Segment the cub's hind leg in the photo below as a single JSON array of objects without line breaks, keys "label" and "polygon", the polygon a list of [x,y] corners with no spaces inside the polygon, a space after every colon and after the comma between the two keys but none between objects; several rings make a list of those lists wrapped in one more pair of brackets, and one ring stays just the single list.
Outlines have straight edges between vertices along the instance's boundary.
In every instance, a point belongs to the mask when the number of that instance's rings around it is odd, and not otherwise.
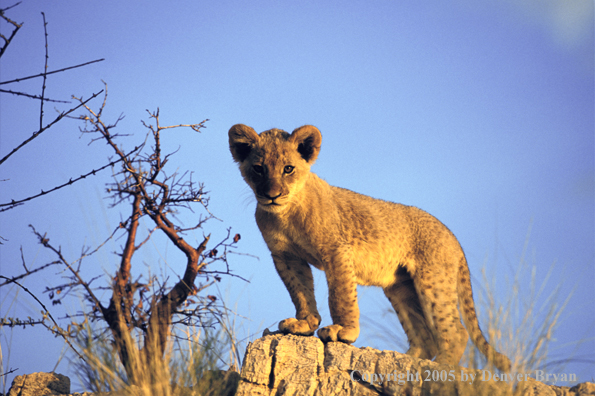
[{"label": "cub's hind leg", "polygon": [[431,266],[432,271],[420,271],[412,278],[428,327],[433,335],[437,347],[436,362],[454,365],[458,365],[467,344],[468,336],[466,329],[462,326],[458,308],[457,279],[457,271],[451,271],[449,264]]},{"label": "cub's hind leg", "polygon": [[419,298],[415,289],[413,281],[408,271],[404,268],[400,267],[397,271],[397,282],[391,286],[384,289],[385,294],[391,303],[408,338],[409,346],[408,355],[424,359],[431,359],[436,355],[438,350],[433,333],[430,328],[422,310]]}]

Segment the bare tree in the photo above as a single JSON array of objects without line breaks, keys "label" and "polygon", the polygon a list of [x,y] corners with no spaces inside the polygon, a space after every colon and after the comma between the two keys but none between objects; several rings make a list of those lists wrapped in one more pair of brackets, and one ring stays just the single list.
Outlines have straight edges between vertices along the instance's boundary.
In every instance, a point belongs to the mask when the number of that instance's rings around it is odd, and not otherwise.
[{"label": "bare tree", "polygon": [[[225,308],[216,296],[206,294],[205,289],[222,279],[221,275],[232,275],[227,260],[228,254],[241,238],[239,234],[232,236],[230,231],[217,243],[209,247],[210,235],[203,235],[202,242],[193,244],[188,238],[188,232],[202,229],[207,221],[214,218],[208,208],[208,197],[203,185],[194,181],[191,172],[169,172],[166,167],[174,153],[163,153],[161,141],[164,130],[186,128],[199,133],[207,120],[198,123],[164,126],[160,124],[159,111],[148,112],[150,123],[143,122],[145,130],[137,145],[127,152],[119,142],[122,134],[115,132],[121,117],[111,124],[103,116],[107,101],[107,88],[86,99],[73,97],[75,104],[48,123],[44,123],[43,103],[56,100],[45,97],[45,81],[48,75],[87,65],[99,60],[55,71],[47,71],[47,53],[44,73],[15,80],[0,82],[0,85],[21,81],[26,78],[43,78],[42,94],[34,95],[12,90],[0,90],[4,94],[17,95],[40,101],[39,129],[0,160],[0,165],[28,143],[66,117],[82,121],[81,132],[91,137],[91,142],[100,141],[106,142],[111,152],[106,164],[35,195],[0,204],[0,211],[9,210],[30,200],[71,185],[106,168],[112,169],[113,181],[107,185],[107,194],[112,200],[111,208],[127,207],[127,213],[102,243],[93,247],[83,247],[80,256],[73,258],[66,257],[59,245],[51,244],[48,234],[31,227],[40,244],[52,252],[55,260],[31,269],[22,258],[23,272],[13,277],[0,276],[0,287],[16,285],[28,293],[42,306],[44,314],[40,319],[7,318],[1,320],[0,325],[15,326],[41,324],[66,340],[80,358],[85,358],[70,340],[90,322],[97,321],[105,324],[129,379],[132,383],[138,380],[133,364],[133,357],[149,361],[163,356],[174,325],[210,326],[225,314]],[[166,278],[148,274],[132,279],[132,270],[137,262],[132,258],[157,234],[163,234],[186,258],[184,273],[171,285]],[[56,319],[36,295],[21,283],[23,279],[46,270],[52,266],[63,266],[68,275],[42,292],[47,293],[53,305],[60,304],[67,295],[83,295],[87,305],[80,312]],[[113,275],[101,278],[84,279],[81,269],[108,241],[123,239],[124,243],[119,252],[119,264]],[[13,37],[22,25],[12,21],[5,16],[6,8],[0,14],[14,29],[9,37],[3,37],[4,45],[0,50],[0,57],[4,54]],[[193,225],[185,227],[178,217],[181,211],[190,211],[197,220]],[[95,111],[88,103],[103,92],[103,101]],[[141,218],[146,218],[153,227],[147,230],[140,228]],[[111,289],[111,297],[107,300],[101,298],[101,292]],[[139,337],[144,341],[139,345],[129,340]],[[193,208],[199,208],[201,213],[195,214]],[[82,109],[83,115],[73,114]]]}]

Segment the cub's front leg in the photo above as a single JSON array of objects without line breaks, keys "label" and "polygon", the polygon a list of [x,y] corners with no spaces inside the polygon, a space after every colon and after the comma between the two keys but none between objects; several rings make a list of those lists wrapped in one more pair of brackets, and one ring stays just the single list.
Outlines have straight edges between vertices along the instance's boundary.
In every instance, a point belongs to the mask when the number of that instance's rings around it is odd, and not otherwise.
[{"label": "cub's front leg", "polygon": [[339,341],[347,343],[353,343],[359,335],[360,330],[359,325],[359,308],[357,300],[357,287],[356,278],[353,266],[353,261],[348,258],[337,254],[326,267],[325,270],[329,291],[329,306],[333,324],[322,328],[318,332],[319,338],[324,342],[335,341]]},{"label": "cub's front leg", "polygon": [[311,269],[308,263],[304,260],[284,254],[278,255],[273,254],[273,258],[276,269],[287,289],[290,295],[296,310],[296,317],[283,320],[279,323],[279,330],[285,333],[300,335],[313,335],[320,323],[321,318],[317,310],[314,292],[313,278]]}]

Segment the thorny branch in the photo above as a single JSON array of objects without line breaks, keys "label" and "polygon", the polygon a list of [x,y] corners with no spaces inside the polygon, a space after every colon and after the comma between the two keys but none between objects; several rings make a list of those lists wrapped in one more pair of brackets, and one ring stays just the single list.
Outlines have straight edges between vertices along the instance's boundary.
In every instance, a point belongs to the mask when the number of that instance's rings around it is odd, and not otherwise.
[{"label": "thorny branch", "polygon": [[[94,248],[84,246],[78,259],[69,260],[59,247],[50,243],[48,236],[31,227],[39,242],[56,256],[55,260],[35,268],[28,268],[21,253],[24,272],[11,278],[1,276],[4,281],[0,286],[17,285],[31,295],[43,307],[43,317],[38,320],[2,319],[0,326],[41,324],[66,339],[75,352],[80,355],[69,341],[90,321],[103,320],[110,332],[130,380],[135,381],[129,358],[138,348],[146,358],[163,356],[166,343],[171,334],[171,327],[177,325],[212,325],[203,318],[209,315],[215,318],[224,314],[226,308],[216,304],[217,298],[211,295],[202,296],[198,295],[214,283],[221,281],[220,275],[238,276],[231,272],[227,259],[228,252],[235,247],[241,237],[238,233],[231,239],[229,228],[226,236],[214,248],[206,249],[211,235],[206,235],[196,247],[188,241],[185,232],[202,228],[209,219],[215,218],[208,210],[208,197],[203,185],[193,181],[191,172],[166,174],[165,168],[174,153],[163,154],[161,145],[162,131],[185,127],[200,132],[207,120],[194,124],[160,125],[159,110],[148,115],[152,122],[143,124],[148,130],[144,140],[131,151],[124,150],[117,140],[122,135],[113,131],[122,117],[112,124],[104,122],[103,113],[107,99],[107,87],[84,100],[73,96],[79,103],[68,110],[60,112],[55,119],[44,126],[44,102],[55,100],[45,98],[48,75],[99,62],[103,59],[48,72],[48,53],[46,21],[43,14],[46,49],[44,73],[2,82],[1,85],[42,77],[43,81],[40,96],[6,90],[1,91],[40,100],[39,129],[0,160],[0,165],[31,141],[66,117],[73,118],[72,113],[83,108],[86,114],[76,117],[86,124],[80,132],[96,136],[90,141],[103,140],[115,155],[107,164],[60,185],[29,197],[0,205],[0,212],[73,184],[108,167],[112,167],[114,180],[106,189],[113,202],[112,207],[122,204],[131,205],[130,215],[121,221],[107,239]],[[133,281],[132,274],[135,254],[157,233],[163,235],[187,258],[184,273],[173,286],[168,286],[168,278],[161,280],[150,274],[144,280],[142,275]],[[71,321],[66,331],[60,327],[40,300],[19,282],[54,265],[65,266],[66,280],[45,289],[53,305],[61,303],[62,299],[72,291],[81,290],[89,306],[82,311],[65,317]],[[83,275],[82,266],[83,261],[93,260],[92,255],[117,237],[124,237],[125,241],[119,256],[119,264],[114,276],[101,286],[96,284],[97,277],[89,279]],[[181,209],[191,210],[198,202],[207,215],[200,215],[194,226],[182,227],[176,216]],[[0,52],[0,58],[21,26],[4,17],[5,7],[0,16],[16,27],[8,38],[1,36],[5,43]],[[97,112],[89,106],[89,102],[104,91],[104,99]],[[142,348],[128,341],[133,332],[144,337],[144,344]],[[143,216],[155,225],[146,231],[140,227]],[[112,290],[108,303],[100,299],[104,290]],[[214,267],[218,262],[225,264],[223,269]],[[46,323],[48,319],[52,321],[51,327]],[[152,146],[145,143],[152,140]]]},{"label": "thorny branch", "polygon": [[47,77],[48,65],[49,55],[48,40],[47,27],[47,23],[45,17],[45,13],[42,12],[44,30],[45,46],[45,61],[43,77],[42,81],[43,81],[42,85],[40,105],[39,129],[41,130],[43,127],[44,103],[45,94]]},{"label": "thorny branch", "polygon": [[1,89],[0,88],[0,93],[7,93],[19,96],[29,97],[28,98],[40,100],[48,102],[61,103],[71,103],[70,101],[60,100],[43,97],[39,95],[34,95],[16,91]]},{"label": "thorny branch", "polygon": [[5,12],[10,9],[20,4],[22,2],[19,2],[6,8],[0,10],[0,17],[13,26],[14,28],[8,38],[4,35],[0,33],[0,37],[4,42],[0,50],[0,59],[4,53],[14,37],[23,24],[21,23],[19,24],[5,16]]},{"label": "thorny branch", "polygon": [[1,283],[0,282],[0,287],[4,286],[11,283],[45,269],[46,268],[53,265],[60,264],[60,262],[56,261],[51,262],[41,266],[32,270],[29,270],[26,265],[22,248],[21,246],[21,256],[22,264],[24,268],[25,272],[17,276],[10,278],[4,278],[8,279]]},{"label": "thorny branch", "polygon": [[104,61],[106,59],[102,58],[80,64],[59,69],[48,72],[41,73],[34,75],[18,78],[12,80],[6,81],[1,81],[0,84],[1,85],[24,81],[30,79],[42,77],[58,73],[63,72],[77,68],[86,66],[95,63]]},{"label": "thorny branch", "polygon": [[[36,302],[42,306],[43,310],[42,315],[43,313],[44,319],[47,315],[54,324],[53,328],[46,326],[50,331],[62,337],[65,341],[72,349],[83,361],[85,360],[83,357],[72,344],[69,338],[58,324],[49,311],[41,301],[27,288],[19,283],[4,276],[0,275],[0,278],[11,281],[11,283],[14,283],[36,300]],[[40,321],[40,323],[45,325],[45,321]]]},{"label": "thorny branch", "polygon": [[81,286],[85,289],[87,293],[89,298],[95,303],[99,303],[100,301],[95,295],[93,291],[90,286],[90,283],[85,281],[82,277],[79,271],[75,270],[62,254],[61,248],[56,248],[49,243],[49,238],[47,238],[47,234],[41,235],[31,224],[30,227],[38,238],[40,244],[52,251],[58,256],[59,260],[73,275],[77,282],[76,284]]},{"label": "thorny branch", "polygon": [[76,106],[66,111],[62,112],[51,122],[32,134],[32,136],[25,140],[20,144],[16,147],[8,154],[1,159],[0,160],[0,165],[6,161],[10,157],[24,146],[29,143],[36,138],[42,133],[46,131],[52,127],[57,123],[67,116],[80,108],[103,92],[103,90],[94,94],[83,102]]},{"label": "thorny branch", "polygon": [[[51,122],[44,126],[44,102],[70,103],[67,101],[46,98],[46,92],[48,76],[54,74],[89,65],[98,62],[105,60],[99,59],[72,66],[67,67],[52,71],[48,71],[49,51],[47,25],[45,15],[42,11],[45,49],[44,68],[42,73],[37,74],[0,82],[0,85],[18,83],[30,79],[42,77],[41,93],[39,95],[8,89],[0,89],[0,93],[7,93],[40,101],[39,116],[39,129],[12,150],[6,155],[0,159],[0,165],[22,148],[36,138],[42,133],[50,129],[65,117],[80,108],[84,104],[80,104],[65,111],[60,112],[56,118]],[[89,176],[100,170],[107,168],[111,164],[108,164],[70,181],[60,186],[55,187],[24,199],[0,205],[2,212],[13,208],[27,201],[34,199],[72,184]],[[0,59],[6,52],[6,50],[23,24],[14,21],[6,16],[6,12],[10,9],[20,4],[20,1],[18,3],[0,10],[0,17],[13,27],[9,36],[0,34],[3,43],[0,49]],[[85,100],[85,104],[100,94],[101,91],[92,95],[89,99]]]},{"label": "thorny branch", "polygon": [[[119,160],[112,161],[105,165],[99,168],[93,170],[74,179],[69,179],[69,181],[62,184],[54,187],[46,191],[42,190],[38,194],[19,200],[11,200],[11,202],[7,203],[0,204],[0,212],[2,212],[11,209],[28,201],[39,197],[73,184],[78,181],[86,178],[92,175],[94,175],[98,172],[114,165],[121,161],[121,159],[117,159]],[[140,148],[138,146],[129,153],[129,155],[133,153]]]}]

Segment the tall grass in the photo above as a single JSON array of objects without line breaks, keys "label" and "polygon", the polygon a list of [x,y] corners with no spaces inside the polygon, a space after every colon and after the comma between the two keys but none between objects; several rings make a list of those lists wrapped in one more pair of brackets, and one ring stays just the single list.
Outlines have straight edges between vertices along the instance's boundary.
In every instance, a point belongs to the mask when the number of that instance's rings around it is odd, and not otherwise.
[{"label": "tall grass", "polygon": [[[564,298],[561,293],[564,279],[560,279],[557,283],[551,282],[552,275],[556,269],[555,261],[550,265],[542,281],[538,285],[538,266],[534,263],[530,265],[526,258],[529,237],[527,237],[518,265],[512,278],[505,281],[507,299],[503,302],[496,297],[499,283],[501,279],[493,274],[488,274],[487,261],[481,269],[482,277],[481,288],[474,290],[475,308],[487,315],[487,322],[482,323],[482,329],[491,345],[511,359],[513,373],[533,373],[538,369],[560,372],[571,357],[553,362],[551,355],[552,342],[555,341],[555,333],[560,324],[573,293],[572,291]],[[471,369],[479,369],[486,367],[486,359],[470,342],[460,364]]]},{"label": "tall grass", "polygon": [[[216,330],[205,328],[188,328],[173,334],[163,357],[158,353],[144,353],[140,348],[140,340],[128,335],[123,342],[134,344],[135,348],[128,348],[134,353],[130,358],[129,378],[121,363],[118,352],[105,332],[98,334],[97,330],[88,325],[78,334],[77,343],[86,361],[77,360],[74,364],[79,374],[79,380],[88,392],[115,392],[119,395],[150,396],[188,395],[209,396],[233,394],[239,378],[237,371],[241,364],[239,348],[234,329],[228,323],[219,323]],[[146,346],[152,350],[160,350],[156,346]]]},{"label": "tall grass", "polygon": [[0,391],[3,395],[6,394],[6,382],[7,366],[5,366],[4,360],[4,356],[2,350],[2,345],[0,342],[0,368],[1,372],[0,377]]}]

